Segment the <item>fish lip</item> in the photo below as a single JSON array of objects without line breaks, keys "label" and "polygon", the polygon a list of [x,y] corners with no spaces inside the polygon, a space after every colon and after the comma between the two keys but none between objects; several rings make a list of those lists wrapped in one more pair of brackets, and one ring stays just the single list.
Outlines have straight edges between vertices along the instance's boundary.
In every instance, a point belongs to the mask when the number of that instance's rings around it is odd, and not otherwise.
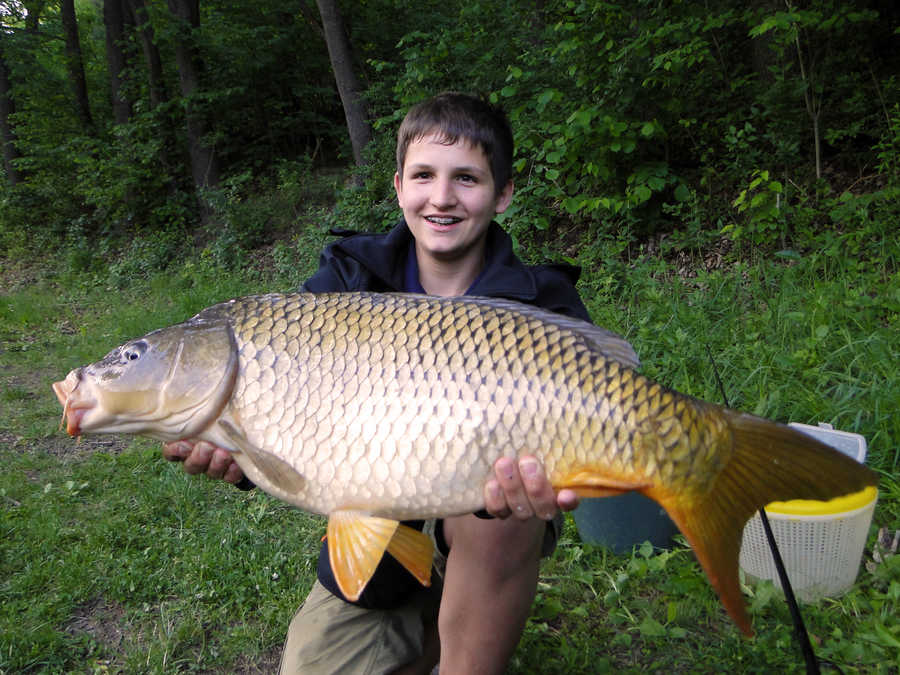
[{"label": "fish lip", "polygon": [[52,388],[60,403],[65,408],[70,395],[77,386],[78,381],[72,382],[72,377],[75,370],[66,377],[66,379],[52,383]]},{"label": "fish lip", "polygon": [[63,420],[66,424],[66,431],[71,436],[77,436],[81,434],[81,425],[86,412],[96,406],[96,401],[91,397],[73,395],[82,383],[82,369],[79,368],[70,372],[64,380],[52,383],[52,388],[63,407]]},{"label": "fish lip", "polygon": [[81,424],[82,420],[86,413],[92,406],[84,406],[80,407],[71,407],[67,410],[66,419],[67,421],[66,430],[69,436],[75,437],[80,436],[82,432]]}]

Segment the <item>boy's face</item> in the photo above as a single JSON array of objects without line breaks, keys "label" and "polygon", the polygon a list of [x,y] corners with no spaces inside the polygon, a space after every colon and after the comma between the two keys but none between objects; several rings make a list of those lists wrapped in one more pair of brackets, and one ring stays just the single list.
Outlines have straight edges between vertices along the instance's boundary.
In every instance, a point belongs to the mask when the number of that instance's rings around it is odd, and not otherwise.
[{"label": "boy's face", "polygon": [[512,181],[497,195],[489,162],[480,146],[473,147],[464,138],[451,145],[440,143],[440,135],[430,134],[409,144],[406,152],[402,175],[395,174],[394,182],[399,204],[409,227],[416,241],[416,250],[422,264],[422,256],[441,262],[451,262],[483,254],[486,231],[495,214],[504,212],[510,203],[512,192]]}]

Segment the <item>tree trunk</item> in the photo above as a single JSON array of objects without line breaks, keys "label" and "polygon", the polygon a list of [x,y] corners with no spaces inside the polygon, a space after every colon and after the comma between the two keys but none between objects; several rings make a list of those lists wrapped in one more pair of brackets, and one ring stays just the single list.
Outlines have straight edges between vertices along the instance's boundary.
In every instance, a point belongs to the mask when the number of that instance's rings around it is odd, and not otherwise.
[{"label": "tree trunk", "polygon": [[200,74],[202,70],[202,63],[193,44],[191,32],[199,26],[199,0],[168,0],[169,9],[181,22],[176,40],[176,58],[179,74],[181,94],[187,102],[187,127],[192,174],[201,208],[201,217],[205,223],[211,214],[209,204],[199,195],[202,189],[219,186],[219,171],[217,158],[214,147],[206,144],[207,123],[202,112],[191,99],[199,90]]},{"label": "tree trunk", "polygon": [[32,1],[22,3],[27,11],[25,19],[25,24],[26,32],[33,34],[37,33],[39,29],[40,17],[46,4],[46,0],[30,0]]},{"label": "tree trunk", "polygon": [[129,121],[132,110],[131,102],[126,96],[124,90],[125,79],[123,74],[127,64],[126,54],[123,48],[124,30],[124,21],[122,0],[103,0],[103,14],[106,31],[106,48],[109,71],[114,119],[117,124],[123,124]]},{"label": "tree trunk", "polygon": [[91,114],[77,23],[74,0],[61,0],[61,17],[65,35],[66,45],[66,57],[70,80],[73,86],[78,114],[83,130],[89,135],[94,133],[94,123]]},{"label": "tree trunk", "polygon": [[349,132],[354,159],[357,165],[363,165],[363,150],[372,138],[372,132],[367,117],[367,113],[361,94],[361,88],[353,67],[352,50],[336,0],[316,0],[322,18],[323,28],[330,59],[338,90],[342,103]]},{"label": "tree trunk", "polygon": [[137,28],[149,75],[148,80],[151,109],[155,109],[158,105],[167,101],[161,59],[160,54],[155,42],[155,38],[153,29],[147,18],[147,12],[144,0],[125,0],[132,16],[133,21]]},{"label": "tree trunk", "polygon": [[[821,180],[822,176],[821,147],[820,127],[819,123],[822,103],[821,98],[816,96],[814,88],[814,73],[807,70],[799,35],[799,31],[795,26],[794,31],[795,44],[801,77],[804,87],[804,103],[813,128],[813,134],[815,161],[816,178]],[[792,9],[789,3],[787,8]]]},{"label": "tree trunk", "polygon": [[[15,134],[11,121],[11,117],[15,112],[15,105],[11,93],[10,74],[2,48],[2,42],[0,42],[0,133],[2,137],[4,166],[8,182],[13,186],[21,181],[21,175],[15,167],[14,162],[20,155],[15,144]],[[0,30],[0,41],[6,39],[4,33]]]},{"label": "tree trunk", "polygon": [[[155,33],[148,19],[146,6],[144,0],[125,0],[132,22],[136,27],[147,67],[150,110],[155,110],[162,104],[169,100],[166,89],[160,52],[156,44]],[[163,143],[158,154],[158,160],[163,168],[166,178],[167,190],[170,196],[174,197],[178,190],[178,178],[181,174],[183,167],[180,161],[181,153],[177,151],[177,136],[171,115],[167,112],[158,116],[159,135]]]}]

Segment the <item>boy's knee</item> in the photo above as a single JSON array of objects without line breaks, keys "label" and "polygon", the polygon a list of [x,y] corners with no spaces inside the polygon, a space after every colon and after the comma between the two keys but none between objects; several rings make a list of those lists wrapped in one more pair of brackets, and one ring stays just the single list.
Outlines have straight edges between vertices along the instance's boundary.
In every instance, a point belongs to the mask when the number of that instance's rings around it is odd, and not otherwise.
[{"label": "boy's knee", "polygon": [[518,521],[514,519],[500,520],[483,520],[470,516],[463,516],[450,523],[445,522],[445,532],[452,555],[463,555],[501,577],[509,576],[538,563],[547,526],[546,522],[535,518],[527,521]]}]

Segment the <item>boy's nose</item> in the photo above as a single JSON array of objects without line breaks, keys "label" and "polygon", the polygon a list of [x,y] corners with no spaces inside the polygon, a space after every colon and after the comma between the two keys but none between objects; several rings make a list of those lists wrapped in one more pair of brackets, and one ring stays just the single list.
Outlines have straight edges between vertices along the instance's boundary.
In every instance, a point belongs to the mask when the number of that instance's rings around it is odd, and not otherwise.
[{"label": "boy's nose", "polygon": [[448,180],[437,180],[433,185],[431,196],[431,200],[434,206],[440,208],[447,208],[455,206],[457,200],[453,186],[452,181]]}]

